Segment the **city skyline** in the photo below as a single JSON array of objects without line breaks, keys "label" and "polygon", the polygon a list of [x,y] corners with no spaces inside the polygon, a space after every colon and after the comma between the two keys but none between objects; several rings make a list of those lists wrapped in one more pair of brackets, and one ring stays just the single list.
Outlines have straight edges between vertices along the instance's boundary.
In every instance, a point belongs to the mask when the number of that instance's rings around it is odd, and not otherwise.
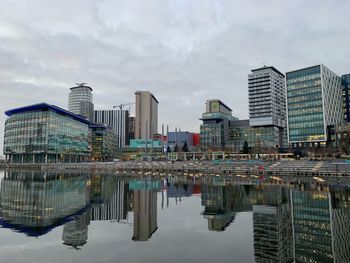
[{"label": "city skyline", "polygon": [[[0,54],[4,57],[0,77],[1,92],[0,105],[0,126],[4,127],[5,116],[3,111],[25,105],[46,102],[66,109],[69,88],[77,82],[86,82],[93,87],[96,109],[101,109],[122,103],[133,101],[134,91],[139,89],[150,90],[159,100],[159,123],[165,123],[183,130],[199,131],[200,117],[206,99],[219,98],[232,107],[235,116],[245,120],[248,116],[248,90],[247,75],[251,70],[264,64],[277,67],[282,73],[321,63],[326,65],[339,75],[349,72],[347,41],[346,26],[350,19],[346,14],[350,4],[344,1],[329,1],[316,6],[305,6],[302,1],[287,4],[276,2],[266,3],[253,13],[258,1],[249,2],[204,1],[200,6],[191,1],[150,1],[147,5],[140,3],[127,3],[107,2],[97,3],[75,2],[74,7],[63,1],[52,7],[46,3],[18,4],[8,1],[0,12],[0,23],[4,29],[0,35]],[[0,129],[0,150],[3,143],[3,129]],[[77,9],[81,12],[82,16],[73,16]],[[291,12],[299,13],[295,18],[287,14]]]}]

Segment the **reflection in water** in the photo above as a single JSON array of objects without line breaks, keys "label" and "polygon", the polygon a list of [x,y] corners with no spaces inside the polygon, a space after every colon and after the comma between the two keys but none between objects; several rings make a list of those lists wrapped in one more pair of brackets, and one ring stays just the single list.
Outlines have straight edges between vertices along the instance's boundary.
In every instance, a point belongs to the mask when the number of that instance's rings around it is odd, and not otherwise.
[{"label": "reflection in water", "polygon": [[209,230],[218,231],[224,231],[227,226],[234,220],[235,215],[233,211],[233,201],[232,196],[233,190],[232,186],[230,186],[204,185],[202,189],[202,204],[205,208],[203,213],[205,217],[208,221],[208,226]]},{"label": "reflection in water", "polygon": [[[260,199],[253,207],[253,216],[254,238],[255,258],[256,262],[279,262],[284,263],[293,262],[293,256],[292,249],[293,245],[292,234],[292,219],[288,193],[285,188],[269,187],[264,192],[266,195],[266,199]],[[272,196],[276,198],[269,198]]]},{"label": "reflection in water", "polygon": [[70,246],[76,249],[78,249],[87,243],[88,237],[88,226],[90,223],[90,214],[89,212],[85,212],[81,215],[76,217],[76,219],[65,224],[63,228],[62,240],[64,245]]},{"label": "reflection in water", "polygon": [[133,190],[133,201],[134,223],[134,233],[132,239],[136,241],[147,241],[153,234],[157,229],[157,194],[156,190],[148,189],[140,189],[138,190]]},{"label": "reflection in water", "polygon": [[253,225],[254,255],[256,262],[279,262],[283,263],[296,262],[350,262],[350,193],[348,189],[308,184],[298,184],[289,186],[255,184],[249,185],[238,185],[219,177],[198,179],[181,177],[168,177],[156,179],[141,179],[95,174],[68,174],[15,171],[8,171],[1,183],[0,194],[1,200],[0,223],[3,227],[32,236],[43,235],[59,225],[63,225],[62,240],[64,245],[77,249],[81,248],[88,242],[89,230],[92,221],[107,221],[130,225],[134,228],[129,238],[135,241],[148,241],[156,231],[161,238],[158,228],[157,211],[158,200],[162,209],[169,206],[169,200],[174,200],[177,206],[193,195],[201,198],[203,210],[201,218],[207,221],[209,231],[223,232],[233,224],[238,214],[242,212],[251,212]]},{"label": "reflection in water", "polygon": [[53,174],[44,178],[41,174],[34,172],[28,172],[26,173],[13,171],[5,175],[1,184],[1,220],[0,222],[3,227],[11,228],[17,231],[22,232],[30,236],[37,236],[45,234],[55,227],[71,220],[70,216],[82,213],[86,208],[89,201],[89,189],[86,185],[88,178],[87,176],[74,176],[61,180],[57,180],[57,175]]}]

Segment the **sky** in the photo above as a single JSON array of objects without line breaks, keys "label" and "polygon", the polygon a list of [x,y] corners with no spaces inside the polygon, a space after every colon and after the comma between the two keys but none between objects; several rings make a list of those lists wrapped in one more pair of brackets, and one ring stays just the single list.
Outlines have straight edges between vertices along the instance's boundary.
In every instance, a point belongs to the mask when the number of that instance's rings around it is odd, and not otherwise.
[{"label": "sky", "polygon": [[111,109],[113,105],[133,102],[135,90],[150,90],[159,101],[159,123],[168,124],[171,130],[177,127],[183,130],[199,131],[200,117],[205,110],[205,100],[210,99],[220,99],[233,109],[233,114],[241,119],[248,118],[248,105],[247,76],[251,69],[271,65],[284,72],[322,63],[339,75],[350,72],[350,0],[323,0],[317,1],[295,0],[291,1],[271,0],[120,0],[62,0],[58,1],[36,0],[1,0],[0,7],[0,149],[2,154],[3,135],[6,109],[44,102],[67,108],[69,88],[80,82],[85,82],[93,88],[95,109]]}]

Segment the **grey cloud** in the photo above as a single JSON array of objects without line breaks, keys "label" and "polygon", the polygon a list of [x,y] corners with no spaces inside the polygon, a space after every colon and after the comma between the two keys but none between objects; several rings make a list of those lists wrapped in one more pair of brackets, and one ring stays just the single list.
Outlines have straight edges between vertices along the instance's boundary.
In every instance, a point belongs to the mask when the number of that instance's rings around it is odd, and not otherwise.
[{"label": "grey cloud", "polygon": [[[77,82],[85,81],[94,88],[94,101],[97,108],[107,108],[116,104],[133,101],[135,90],[142,89],[151,90],[160,101],[160,122],[190,130],[198,130],[200,123],[198,119],[203,111],[205,99],[218,97],[231,106],[238,117],[247,119],[247,75],[252,68],[266,64],[275,66],[283,72],[312,64],[323,63],[340,75],[349,71],[349,18],[350,2],[345,0],[327,0],[316,4],[299,0],[287,2],[276,0],[269,1],[221,0],[186,0],[106,1],[81,0],[73,1],[18,1],[2,0],[0,11],[0,111],[23,105],[44,101],[66,107],[69,88]],[[5,115],[0,114],[0,127],[4,126]],[[0,128],[0,149],[2,148],[3,128]]]}]

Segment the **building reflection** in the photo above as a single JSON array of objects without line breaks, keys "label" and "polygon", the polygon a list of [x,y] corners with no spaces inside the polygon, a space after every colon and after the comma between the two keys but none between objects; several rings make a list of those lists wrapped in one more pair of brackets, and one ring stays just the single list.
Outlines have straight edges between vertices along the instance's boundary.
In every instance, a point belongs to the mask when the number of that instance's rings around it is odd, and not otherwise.
[{"label": "building reflection", "polygon": [[29,236],[39,236],[45,234],[55,227],[63,224],[71,220],[71,216],[83,213],[87,208],[89,201],[89,188],[87,187],[88,177],[84,175],[71,175],[66,177],[62,177],[58,174],[44,174],[40,172],[36,172],[9,171],[5,175],[1,183],[1,202],[1,218],[0,223],[3,227],[10,228],[16,231],[24,233]]},{"label": "building reflection", "polygon": [[349,204],[350,196],[348,191],[342,191],[325,188],[322,192],[318,189],[308,189],[308,191],[295,190],[291,190],[292,204],[293,207],[292,212],[293,217],[294,241],[295,245],[294,249],[296,262],[350,262],[350,247],[349,243],[350,237],[350,217]]},{"label": "building reflection", "polygon": [[114,221],[119,222],[128,220],[127,215],[129,208],[128,197],[129,199],[128,190],[128,182],[120,179],[114,176],[93,175],[91,182],[92,182],[91,187],[93,189],[91,199],[91,221]]},{"label": "building reflection", "polygon": [[158,200],[161,209],[165,200],[174,199],[175,203],[195,194],[200,197],[203,208],[202,214],[207,222],[209,231],[225,231],[243,211],[252,214],[255,262],[279,262],[284,263],[295,262],[299,263],[350,262],[350,190],[336,186],[326,186],[314,184],[301,184],[288,186],[274,185],[238,185],[218,177],[200,182],[190,179],[179,181],[172,179],[154,180],[125,178],[113,175],[45,173],[30,171],[18,171],[8,170],[1,181],[0,192],[0,226],[31,236],[44,235],[56,227],[62,225],[62,243],[77,250],[85,246],[89,238],[89,228],[92,221],[97,222],[106,221],[130,225],[130,238],[135,241],[148,241],[158,229]]},{"label": "building reflection", "polygon": [[[79,249],[88,242],[88,229],[91,221],[108,221],[133,225],[133,231],[132,240],[139,241],[147,241],[157,229],[157,193],[160,189],[160,183],[156,181],[132,181],[129,186],[129,179],[122,179],[116,176],[90,174],[86,175],[76,174],[47,173],[28,171],[7,171],[1,182],[0,194],[1,216],[0,223],[2,227],[12,229],[30,236],[39,236],[47,233],[56,227],[63,225],[62,240],[64,245]],[[133,212],[133,218],[129,218],[130,212]]]},{"label": "building reflection", "polygon": [[87,212],[85,212],[81,215],[76,217],[75,220],[71,221],[67,223],[63,226],[62,240],[64,245],[70,246],[76,249],[80,249],[81,247],[87,243],[88,237],[88,227],[90,223],[90,214],[88,210]]},{"label": "building reflection", "polygon": [[259,199],[252,199],[257,202],[253,206],[253,216],[254,250],[255,260],[257,263],[270,262],[277,262],[286,263],[293,262],[293,242],[291,209],[289,201],[289,194],[286,188],[276,187],[266,187],[254,192],[259,196]]},{"label": "building reflection", "polygon": [[233,223],[238,213],[246,211],[252,211],[255,262],[269,262],[288,263],[292,262],[303,263],[350,262],[350,191],[342,189],[334,189],[318,185],[308,185],[288,187],[277,185],[235,185],[226,183],[222,180],[221,184],[216,180],[202,185],[202,204],[204,208],[203,215],[208,221],[208,228],[212,231],[224,231],[229,225]]},{"label": "building reflection", "polygon": [[133,202],[132,202],[134,217],[134,224],[133,235],[132,240],[137,241],[147,241],[156,232],[158,228],[157,223],[157,192],[160,188],[160,182],[144,181],[135,181],[130,183],[130,190],[132,190],[133,196]]},{"label": "building reflection", "polygon": [[208,226],[209,230],[216,231],[224,231],[227,226],[234,220],[235,214],[233,211],[233,203],[232,194],[233,190],[232,186],[210,185],[204,185],[202,188],[202,204],[205,208],[203,213],[204,217],[208,220]]},{"label": "building reflection", "polygon": [[333,205],[332,214],[333,224],[332,222],[334,236],[333,243],[335,257],[335,262],[350,262],[350,190],[341,189],[332,193],[332,197]]}]

